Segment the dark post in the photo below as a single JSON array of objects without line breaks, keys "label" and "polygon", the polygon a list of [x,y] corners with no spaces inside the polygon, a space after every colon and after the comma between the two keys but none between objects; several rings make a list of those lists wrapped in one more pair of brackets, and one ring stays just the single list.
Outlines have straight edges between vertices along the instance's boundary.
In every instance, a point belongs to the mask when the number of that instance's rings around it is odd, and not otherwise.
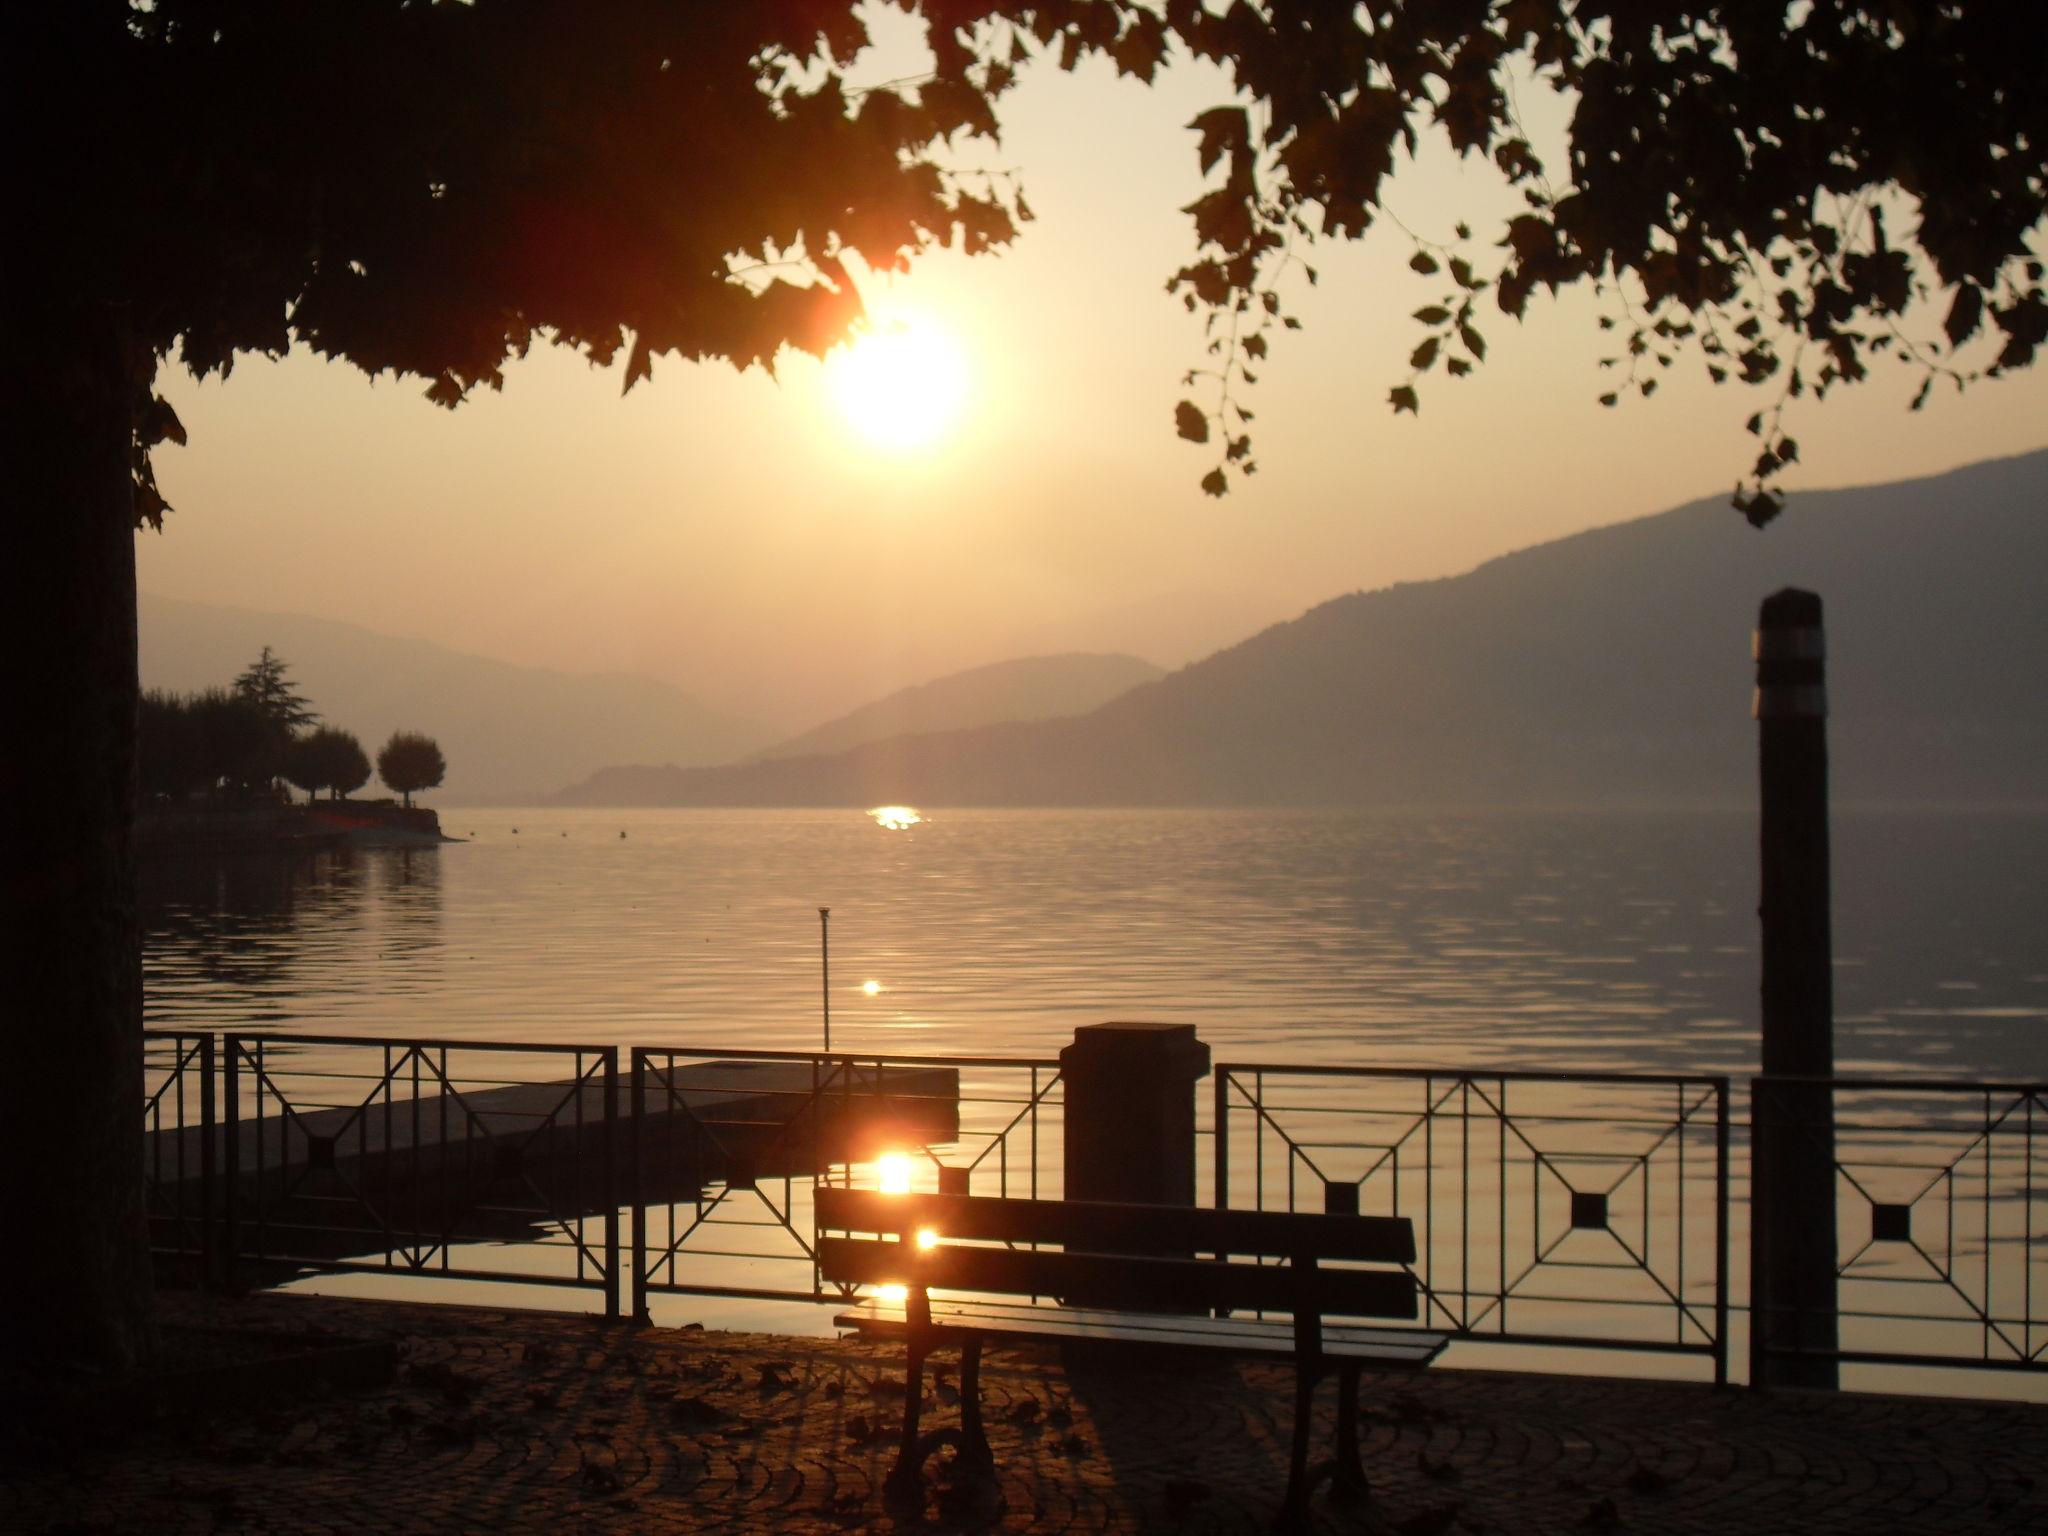
[{"label": "dark post", "polygon": [[1109,1023],[1077,1027],[1073,1041],[1060,1054],[1065,1094],[1065,1195],[1067,1199],[1184,1205],[1196,1203],[1194,1084],[1209,1071],[1210,1049],[1195,1037],[1193,1026],[1150,1023]]},{"label": "dark post", "polygon": [[1769,1081],[1753,1106],[1752,1243],[1758,1246],[1751,1310],[1753,1360],[1763,1368],[1752,1384],[1833,1389],[1837,1384],[1835,1159],[1832,1113],[1832,971],[1824,649],[1821,599],[1813,593],[1787,588],[1764,600],[1754,643],[1760,772],[1762,1070]]},{"label": "dark post", "polygon": [[829,943],[829,907],[821,906],[818,910],[821,928],[821,1000],[823,1024],[823,1051],[828,1056],[831,1050],[830,1030]]}]

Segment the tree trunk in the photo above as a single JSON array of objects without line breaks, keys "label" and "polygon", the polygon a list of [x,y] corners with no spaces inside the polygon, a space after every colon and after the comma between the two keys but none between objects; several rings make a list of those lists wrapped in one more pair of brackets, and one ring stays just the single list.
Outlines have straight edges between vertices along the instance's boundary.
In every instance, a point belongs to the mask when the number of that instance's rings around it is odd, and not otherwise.
[{"label": "tree trunk", "polygon": [[8,1364],[78,1363],[125,1371],[148,1359],[155,1337],[142,1182],[142,986],[133,839],[138,706],[133,451],[138,401],[147,401],[154,359],[107,309],[53,314],[41,290],[9,292],[9,344],[0,358],[1,394],[10,432],[7,553],[0,561],[0,612],[6,613],[5,717],[11,722],[0,984],[0,1153],[6,1176],[7,1257],[0,1264],[0,1333]]}]

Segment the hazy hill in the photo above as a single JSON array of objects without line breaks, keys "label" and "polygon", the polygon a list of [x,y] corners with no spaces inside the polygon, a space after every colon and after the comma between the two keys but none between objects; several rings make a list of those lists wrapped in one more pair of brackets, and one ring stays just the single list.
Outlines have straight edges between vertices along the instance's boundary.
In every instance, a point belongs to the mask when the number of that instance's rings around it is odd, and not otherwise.
[{"label": "hazy hill", "polygon": [[446,783],[427,797],[436,804],[528,802],[607,763],[636,759],[688,763],[721,762],[757,747],[771,734],[759,725],[722,715],[664,683],[623,674],[570,675],[462,654],[429,642],[391,637],[356,625],[303,616],[273,615],[143,595],[139,604],[142,685],[181,691],[227,684],[268,644],[289,663],[290,674],[328,722],[356,733],[371,756],[395,728],[419,729],[439,740],[450,766]]},{"label": "hazy hill", "polygon": [[2048,451],[1911,482],[1797,496],[1785,518],[1762,534],[1747,527],[1722,496],[1505,556],[1462,576],[1341,597],[1078,718],[877,741],[845,753],[666,774],[637,784],[636,804],[1277,804],[1739,802],[1754,794],[1749,640],[1759,599],[1787,582],[1815,587],[1827,602],[1835,787],[1844,799],[2048,799]]},{"label": "hazy hill", "polygon": [[1010,721],[1031,721],[1088,713],[1134,687],[1163,677],[1163,669],[1132,655],[1075,653],[1019,659],[983,666],[903,689],[751,756],[749,761],[838,752],[890,737],[964,729]]}]

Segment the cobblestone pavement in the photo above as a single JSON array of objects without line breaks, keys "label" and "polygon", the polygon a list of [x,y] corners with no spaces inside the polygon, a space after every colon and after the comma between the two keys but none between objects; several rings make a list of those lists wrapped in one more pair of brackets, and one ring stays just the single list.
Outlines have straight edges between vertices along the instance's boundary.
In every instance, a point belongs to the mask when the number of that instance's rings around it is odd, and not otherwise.
[{"label": "cobblestone pavement", "polygon": [[[0,1530],[12,1533],[516,1533],[636,1532],[1265,1531],[1284,1487],[1290,1377],[1287,1368],[1203,1358],[1140,1371],[1064,1364],[1055,1352],[1001,1352],[983,1370],[997,1480],[954,1482],[933,1462],[921,1509],[888,1508],[881,1493],[903,1394],[900,1356],[884,1346],[614,1325],[570,1316],[268,1295],[233,1304],[171,1297],[174,1322],[399,1339],[403,1364],[390,1386],[170,1415],[125,1436],[82,1442],[16,1423],[0,1475]],[[1437,1533],[1893,1533],[2048,1532],[2048,1407],[1868,1396],[1824,1397],[1588,1378],[1438,1370],[1369,1383],[1362,1431],[1375,1494],[1368,1507],[1315,1506],[1317,1529],[1433,1536]],[[945,1422],[958,1394],[941,1382],[929,1422]]]}]

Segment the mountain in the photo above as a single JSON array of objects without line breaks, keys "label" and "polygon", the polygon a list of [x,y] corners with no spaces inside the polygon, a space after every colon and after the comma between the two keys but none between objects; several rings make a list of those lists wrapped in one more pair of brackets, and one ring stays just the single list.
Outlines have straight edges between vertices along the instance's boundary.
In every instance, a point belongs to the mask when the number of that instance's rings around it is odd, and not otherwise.
[{"label": "mountain", "polygon": [[1132,688],[1164,676],[1163,669],[1132,655],[1078,653],[1017,659],[976,668],[902,690],[753,755],[748,761],[834,753],[893,736],[926,734],[1013,721],[1030,721],[1088,713]]},{"label": "mountain", "polygon": [[1757,533],[1718,497],[1507,555],[1460,576],[1340,597],[1079,717],[873,742],[843,753],[669,773],[634,784],[634,803],[806,805],[1743,803],[1754,795],[1749,638],[1760,598],[1787,583],[1813,587],[1826,601],[1832,761],[1838,799],[2038,801],[2048,797],[2048,668],[2048,450],[1909,482],[1799,495],[1776,525]]},{"label": "mountain", "polygon": [[758,724],[724,716],[664,683],[622,674],[571,675],[458,653],[427,641],[396,638],[345,622],[211,606],[143,594],[139,601],[141,675],[144,687],[186,691],[226,685],[268,645],[287,662],[291,676],[326,722],[357,734],[371,758],[394,729],[420,730],[439,741],[448,762],[447,780],[427,797],[434,803],[524,803],[608,763],[634,759],[689,763],[722,762],[760,746],[771,734]]}]

